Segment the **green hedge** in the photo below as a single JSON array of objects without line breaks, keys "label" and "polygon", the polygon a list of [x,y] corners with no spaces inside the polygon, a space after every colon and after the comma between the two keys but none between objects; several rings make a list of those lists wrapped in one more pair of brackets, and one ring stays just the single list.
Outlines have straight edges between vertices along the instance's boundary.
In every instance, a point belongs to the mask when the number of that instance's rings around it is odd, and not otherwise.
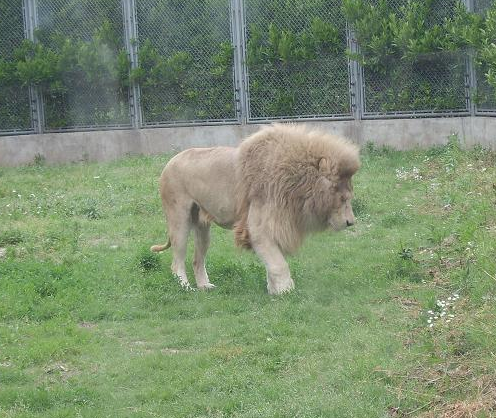
[{"label": "green hedge", "polygon": [[177,121],[235,119],[233,73],[233,47],[231,43],[229,20],[229,2],[224,0],[204,0],[200,2],[169,0],[136,0],[139,35],[139,68],[132,73],[132,78],[140,83],[143,118],[146,123],[155,123]]},{"label": "green hedge", "polygon": [[15,51],[22,43],[24,37],[22,9],[22,0],[1,0],[0,3],[0,131],[16,130],[29,130],[31,126],[29,103],[29,93],[27,87],[22,87],[15,75],[14,70],[16,64]]},{"label": "green hedge", "polygon": [[342,1],[314,0],[304,2],[272,0],[249,0],[247,4],[247,24],[248,28],[247,57],[249,76],[250,110],[251,117],[255,118],[314,115],[351,114],[349,91],[348,64],[345,52],[347,44],[346,37],[346,22],[340,7]]},{"label": "green hedge", "polygon": [[[357,59],[365,69],[366,83],[372,86],[365,93],[371,101],[372,111],[382,111],[428,109],[433,110],[465,108],[464,95],[465,55],[471,51],[474,53],[477,67],[490,87],[493,95],[496,81],[496,4],[484,14],[469,13],[461,2],[445,0],[405,1],[402,6],[394,7],[385,0],[374,3],[367,0],[343,0],[343,9],[346,17],[353,27],[360,47],[360,54],[349,54],[353,59]],[[489,98],[475,91],[470,93],[478,103],[482,103]],[[374,92],[374,82],[381,87]],[[479,90],[487,93],[488,88]]]}]

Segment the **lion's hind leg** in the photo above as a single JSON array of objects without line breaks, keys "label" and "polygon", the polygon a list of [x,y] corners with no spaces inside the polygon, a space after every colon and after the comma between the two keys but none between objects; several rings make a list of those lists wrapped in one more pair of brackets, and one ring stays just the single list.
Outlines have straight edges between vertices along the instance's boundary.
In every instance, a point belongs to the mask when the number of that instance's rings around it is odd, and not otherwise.
[{"label": "lion's hind leg", "polygon": [[173,274],[177,276],[182,287],[190,290],[191,287],[187,277],[185,264],[187,252],[187,244],[190,231],[192,226],[191,213],[193,202],[185,202],[182,204],[177,204],[173,206],[166,207],[166,215],[168,227],[168,234],[172,249],[173,257],[171,268]]},{"label": "lion's hind leg", "polygon": [[215,288],[214,284],[210,283],[206,270],[205,263],[206,254],[210,243],[210,225],[212,218],[209,214],[197,205],[196,204],[192,212],[192,218],[194,234],[194,248],[193,268],[198,289],[202,289],[205,290]]},{"label": "lion's hind leg", "polygon": [[193,267],[196,281],[198,289],[210,289],[216,287],[209,280],[205,265],[205,259],[210,241],[210,224],[195,224],[194,227],[195,248],[194,252]]}]

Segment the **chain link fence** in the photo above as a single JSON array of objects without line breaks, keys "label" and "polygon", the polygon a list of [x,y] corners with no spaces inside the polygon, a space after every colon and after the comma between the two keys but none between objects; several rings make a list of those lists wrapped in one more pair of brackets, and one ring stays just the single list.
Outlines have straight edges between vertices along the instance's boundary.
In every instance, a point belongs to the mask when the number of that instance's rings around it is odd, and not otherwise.
[{"label": "chain link fence", "polygon": [[[468,114],[469,110],[467,98],[468,92],[467,88],[468,70],[465,52],[438,51],[434,53],[413,54],[400,57],[396,55],[381,57],[380,62],[373,65],[363,65],[363,85],[364,117],[443,114]],[[426,17],[425,28],[429,29],[436,25],[442,24],[444,20],[453,16],[458,0],[434,0],[430,3],[429,12]],[[419,13],[415,4],[406,0],[388,0],[388,11],[396,13],[399,23],[405,25],[412,25],[409,21],[411,15]]]},{"label": "chain link fence", "polygon": [[[496,113],[496,90],[488,83],[485,75],[489,70],[488,66],[481,63],[475,63],[476,83],[475,101],[477,113]],[[489,10],[494,3],[494,0],[473,0],[473,6],[474,12],[483,15]]]},{"label": "chain link fence", "polygon": [[348,61],[345,51],[347,46],[346,23],[340,7],[341,1],[316,0],[307,2],[272,0],[246,0],[246,15],[247,33],[246,56],[248,73],[249,107],[249,120],[284,118],[306,118],[351,117],[350,88]]},{"label": "chain link fence", "polygon": [[[169,0],[0,0],[0,133],[31,132],[160,126],[167,125],[253,122],[280,119],[337,119],[428,116],[433,115],[466,115],[475,109],[478,114],[496,114],[496,92],[487,81],[488,68],[481,64],[471,64],[466,51],[443,50],[407,56],[398,52],[386,53],[372,65],[366,60],[358,62],[365,45],[345,18],[346,11],[341,0],[213,0],[191,1]],[[395,14],[396,23],[407,28],[410,20],[417,22],[421,1],[397,0],[364,0],[364,4],[386,7],[385,17]],[[458,0],[433,0],[428,2],[429,12],[421,21],[425,32],[448,21],[455,13]],[[466,0],[472,10],[484,16],[495,0]]]},{"label": "chain link fence", "polygon": [[467,103],[465,82],[467,74],[465,55],[446,52],[444,53],[428,54],[411,61],[382,61],[385,67],[384,71],[364,68],[364,115],[369,117],[376,116],[435,114],[463,114],[469,111]]},{"label": "chain link fence", "polygon": [[121,0],[37,0],[37,13],[38,25],[36,37],[44,52],[50,58],[48,70],[52,73],[44,78],[42,84],[45,118],[45,129],[50,131],[87,128],[129,126],[128,83],[129,64],[123,41],[123,23]]},{"label": "chain link fence", "polygon": [[15,68],[14,51],[21,46],[25,37],[23,18],[23,4],[22,0],[10,0],[0,2],[0,133],[5,132],[26,132],[32,130],[30,114],[29,90],[27,86],[20,85],[14,76]]},{"label": "chain link fence", "polygon": [[147,126],[178,123],[235,121],[237,117],[234,99],[233,60],[233,45],[231,40],[229,0],[186,1],[166,0],[135,0],[138,26],[139,52],[139,64],[137,75],[141,91],[142,123]]}]

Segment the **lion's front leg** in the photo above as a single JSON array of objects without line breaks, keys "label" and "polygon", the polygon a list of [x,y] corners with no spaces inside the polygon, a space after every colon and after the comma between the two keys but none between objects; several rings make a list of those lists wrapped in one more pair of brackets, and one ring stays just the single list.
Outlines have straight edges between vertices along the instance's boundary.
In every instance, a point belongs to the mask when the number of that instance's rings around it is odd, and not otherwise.
[{"label": "lion's front leg", "polygon": [[250,208],[248,219],[248,225],[250,236],[251,246],[264,263],[267,271],[267,287],[269,294],[278,295],[289,291],[294,288],[294,283],[291,277],[289,267],[278,245],[269,237],[263,224],[261,213],[255,205]]}]

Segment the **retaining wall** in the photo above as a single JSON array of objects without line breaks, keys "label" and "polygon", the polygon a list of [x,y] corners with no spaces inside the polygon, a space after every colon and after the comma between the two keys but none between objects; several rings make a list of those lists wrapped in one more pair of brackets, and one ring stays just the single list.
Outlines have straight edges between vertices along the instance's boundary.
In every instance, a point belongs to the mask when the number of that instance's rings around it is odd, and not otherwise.
[{"label": "retaining wall", "polygon": [[[244,137],[257,130],[261,125],[252,124],[234,125],[172,127],[131,130],[115,130],[38,134],[34,135],[0,136],[0,166],[18,166],[32,163],[37,157],[43,157],[47,163],[54,164],[83,161],[95,161],[102,162],[116,159],[126,155],[172,153],[191,147],[206,147],[218,145],[235,146]],[[369,141],[403,150],[415,147],[428,147],[446,143],[448,136],[453,133],[457,134],[464,145],[468,147],[478,144],[491,149],[496,150],[496,117],[457,117],[406,119],[395,119],[305,122],[309,125],[347,137],[361,145]]]}]

